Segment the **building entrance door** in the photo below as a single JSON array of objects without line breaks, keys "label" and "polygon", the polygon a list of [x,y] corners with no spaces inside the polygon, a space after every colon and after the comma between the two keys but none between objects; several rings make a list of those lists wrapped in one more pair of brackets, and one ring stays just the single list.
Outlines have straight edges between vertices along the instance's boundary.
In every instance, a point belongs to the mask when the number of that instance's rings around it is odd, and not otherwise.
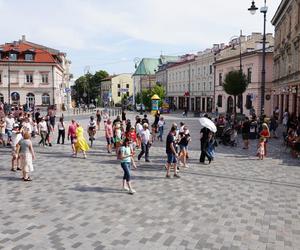
[{"label": "building entrance door", "polygon": [[202,98],[202,106],[201,107],[203,112],[206,112],[205,105],[205,98],[206,97]]},{"label": "building entrance door", "polygon": [[191,100],[191,110],[194,111],[195,111],[195,100],[193,97]]},{"label": "building entrance door", "polygon": [[26,103],[28,108],[33,108],[35,103],[35,97],[33,93],[28,93],[26,97]]}]

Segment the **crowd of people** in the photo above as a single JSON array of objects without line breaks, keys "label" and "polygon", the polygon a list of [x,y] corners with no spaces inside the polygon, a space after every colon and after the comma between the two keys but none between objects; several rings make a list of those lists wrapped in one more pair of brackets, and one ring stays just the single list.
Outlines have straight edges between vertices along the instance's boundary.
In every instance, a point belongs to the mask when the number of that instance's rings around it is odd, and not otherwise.
[{"label": "crowd of people", "polygon": [[282,137],[285,144],[291,147],[292,156],[299,156],[300,148],[300,117],[298,117],[294,114],[290,114],[286,109],[281,118],[280,117],[280,113],[278,108],[276,106],[271,117],[262,116],[259,119],[254,113],[250,118],[246,116],[239,122],[233,117],[220,115],[215,119],[215,123],[218,129],[216,135],[216,136],[221,138],[221,142],[227,145],[236,146],[237,135],[239,131],[242,135],[243,143],[243,149],[248,151],[250,140],[258,139],[257,148],[257,155],[259,159],[263,160],[266,155],[267,157],[267,146],[270,138],[279,139],[278,132],[279,123],[283,125]]},{"label": "crowd of people", "polygon": [[[172,169],[174,178],[180,178],[179,172],[181,167],[188,168],[189,150],[188,150],[191,137],[188,126],[182,121],[179,125],[173,123],[168,133],[164,135],[166,124],[164,117],[157,111],[154,116],[154,121],[151,123],[146,113],[142,116],[136,116],[134,121],[127,119],[125,111],[119,116],[113,119],[104,111],[97,110],[96,115],[90,117],[86,131],[89,137],[91,147],[96,135],[103,125],[104,136],[106,140],[106,149],[108,154],[114,154],[118,160],[124,173],[121,187],[130,194],[135,194],[131,181],[131,168],[137,168],[136,160],[140,161],[151,162],[151,148],[154,143],[165,141],[166,159],[166,178],[171,178]],[[34,113],[26,112],[19,108],[5,114],[0,109],[0,144],[11,147],[12,151],[11,166],[12,171],[22,170],[22,179],[27,182],[32,180],[30,174],[33,170],[33,161],[35,154],[30,138],[38,137],[38,145],[42,147],[53,147],[54,130],[58,130],[56,144],[65,144],[66,138],[70,141],[73,157],[77,157],[80,152],[87,158],[90,147],[85,137],[85,130],[80,123],[73,118],[68,126],[61,115],[56,123],[55,111],[50,109],[45,116],[37,109]],[[215,148],[218,144],[216,138],[221,138],[220,143],[236,146],[237,133],[241,132],[243,140],[243,149],[249,149],[249,139],[258,139],[257,148],[257,155],[262,161],[267,154],[267,145],[269,138],[278,138],[276,131],[279,121],[279,116],[276,109],[270,119],[263,118],[259,120],[253,115],[250,120],[247,116],[239,123],[231,117],[220,115],[214,120],[217,128],[216,133],[205,127],[200,130],[200,140],[201,152],[199,162],[204,165],[207,159],[209,165],[215,159]],[[285,112],[282,121],[285,128],[285,139],[298,147],[300,143],[300,123],[298,118]]]}]

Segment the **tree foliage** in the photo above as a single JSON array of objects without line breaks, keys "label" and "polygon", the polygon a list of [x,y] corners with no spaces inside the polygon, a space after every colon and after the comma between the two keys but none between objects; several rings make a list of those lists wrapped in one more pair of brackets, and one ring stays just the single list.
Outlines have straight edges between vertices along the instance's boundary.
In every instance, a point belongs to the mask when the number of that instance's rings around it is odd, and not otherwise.
[{"label": "tree foliage", "polygon": [[152,105],[151,99],[153,95],[157,94],[160,98],[159,106],[161,106],[162,101],[165,97],[166,94],[164,89],[162,85],[156,84],[153,88],[149,89],[146,89],[142,91],[142,94],[138,93],[137,92],[136,99],[136,103],[141,103],[141,98],[142,96],[142,100],[145,107],[149,109],[151,108],[151,103]]},{"label": "tree foliage", "polygon": [[83,103],[87,104],[91,103],[91,99],[92,100],[98,99],[98,103],[100,103],[101,95],[100,97],[101,87],[101,81],[110,75],[105,71],[101,70],[96,72],[94,73],[96,74],[86,73],[85,75],[81,76],[75,81],[75,85],[72,88],[73,98],[76,102],[77,103]]},{"label": "tree foliage", "polygon": [[223,88],[225,92],[229,95],[233,95],[234,97],[234,113],[236,113],[236,97],[239,95],[243,94],[246,90],[248,86],[248,82],[246,76],[239,70],[237,70],[228,72],[225,78]]}]

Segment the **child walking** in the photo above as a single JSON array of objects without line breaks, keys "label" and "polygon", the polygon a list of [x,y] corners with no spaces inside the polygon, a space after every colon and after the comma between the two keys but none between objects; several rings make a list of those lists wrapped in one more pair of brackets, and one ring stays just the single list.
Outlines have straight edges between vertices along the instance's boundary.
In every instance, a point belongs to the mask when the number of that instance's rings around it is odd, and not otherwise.
[{"label": "child walking", "polygon": [[265,139],[264,137],[260,137],[257,149],[257,156],[258,156],[260,160],[263,160],[264,159],[265,151]]}]

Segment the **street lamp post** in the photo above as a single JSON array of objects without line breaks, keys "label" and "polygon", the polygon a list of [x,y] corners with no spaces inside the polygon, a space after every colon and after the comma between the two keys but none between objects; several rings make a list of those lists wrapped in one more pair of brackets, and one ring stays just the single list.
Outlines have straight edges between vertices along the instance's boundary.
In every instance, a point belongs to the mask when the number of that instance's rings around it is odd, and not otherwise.
[{"label": "street lamp post", "polygon": [[[264,0],[264,5],[265,6],[261,7],[260,12],[263,13],[264,22],[263,25],[263,48],[262,63],[261,82],[261,105],[260,114],[263,115],[264,113],[265,94],[265,77],[266,71],[265,73],[266,55],[266,16],[268,9],[268,8],[266,5],[266,0]],[[258,9],[255,5],[255,1],[252,1],[251,7],[248,9],[252,15],[254,15]]]},{"label": "street lamp post", "polygon": [[10,66],[9,57],[6,57],[8,65],[7,64],[8,68],[8,102],[9,108],[10,110],[11,100],[11,89],[10,74]]}]

